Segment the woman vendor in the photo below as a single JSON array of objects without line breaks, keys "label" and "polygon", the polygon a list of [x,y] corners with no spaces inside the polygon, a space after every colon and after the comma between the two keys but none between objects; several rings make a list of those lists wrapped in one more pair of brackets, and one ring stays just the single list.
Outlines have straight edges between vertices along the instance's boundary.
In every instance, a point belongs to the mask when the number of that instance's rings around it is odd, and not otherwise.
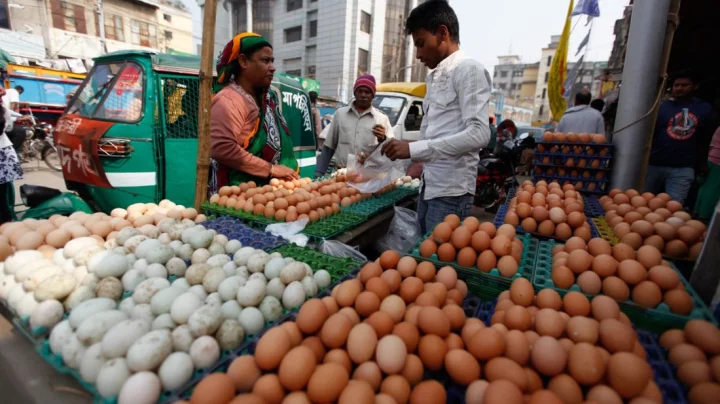
[{"label": "woman vendor", "polygon": [[219,91],[213,97],[211,107],[211,177],[209,187],[212,193],[224,185],[232,185],[252,181],[258,184],[265,184],[272,178],[291,180],[298,178],[298,166],[288,128],[281,113],[278,97],[275,91],[269,91],[275,70],[272,46],[266,39],[256,33],[242,33],[233,38],[225,47],[218,61],[217,67]]}]

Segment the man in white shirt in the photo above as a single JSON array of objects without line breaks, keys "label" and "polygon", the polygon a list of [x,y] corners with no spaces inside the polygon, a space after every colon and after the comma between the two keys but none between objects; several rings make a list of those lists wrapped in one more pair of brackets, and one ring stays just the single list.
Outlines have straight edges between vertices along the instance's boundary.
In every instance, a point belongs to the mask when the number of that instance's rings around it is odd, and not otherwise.
[{"label": "man in white shirt", "polygon": [[388,117],[381,111],[371,105],[376,93],[376,84],[374,76],[367,73],[358,77],[354,85],[354,99],[348,106],[340,108],[335,112],[327,133],[322,152],[317,161],[315,177],[320,177],[326,174],[328,167],[333,156],[335,157],[335,166],[340,168],[347,167],[348,155],[356,155],[361,159],[370,155],[376,147],[388,138],[394,137],[393,130]]},{"label": "man in white shirt", "polygon": [[19,112],[20,106],[20,95],[24,92],[24,88],[21,86],[17,86],[14,88],[10,88],[5,90],[6,94],[2,98],[3,103],[4,107],[10,110],[15,112]]},{"label": "man in white shirt", "polygon": [[418,216],[423,233],[430,231],[449,214],[457,214],[462,220],[471,214],[475,190],[480,149],[488,146],[490,138],[489,115],[488,105],[490,89],[485,69],[479,62],[466,57],[459,47],[459,24],[456,14],[446,1],[428,1],[413,9],[406,22],[406,32],[413,36],[418,59],[433,71],[426,77],[427,91],[423,104],[424,116],[420,131],[420,140],[413,142],[391,140],[384,145],[382,151],[391,159],[410,159],[414,162],[424,162],[423,185],[418,204]]}]

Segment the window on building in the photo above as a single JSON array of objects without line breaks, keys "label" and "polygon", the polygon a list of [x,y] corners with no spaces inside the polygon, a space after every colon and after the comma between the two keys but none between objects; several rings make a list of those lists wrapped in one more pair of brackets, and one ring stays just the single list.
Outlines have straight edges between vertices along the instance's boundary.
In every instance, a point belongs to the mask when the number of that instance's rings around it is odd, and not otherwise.
[{"label": "window on building", "polygon": [[549,72],[547,72],[545,73],[544,82],[546,83],[548,82],[549,74]]},{"label": "window on building", "polygon": [[131,44],[153,48],[157,48],[157,29],[155,25],[140,21],[135,20],[131,20]]},{"label": "window on building", "polygon": [[172,22],[172,16],[169,14],[163,13],[163,19],[168,22]]},{"label": "window on building", "polygon": [[496,70],[494,70],[493,77],[497,77],[498,71]]},{"label": "window on building", "polygon": [[302,0],[287,0],[286,9],[287,12],[289,12],[302,8],[303,4]]},{"label": "window on building", "polygon": [[9,10],[8,5],[8,1],[6,0],[0,0],[0,28],[9,29],[11,29],[10,22]]},{"label": "window on building", "polygon": [[506,78],[508,75],[508,71],[501,71],[501,78]]},{"label": "window on building", "polygon": [[517,90],[518,86],[518,84],[517,83],[513,83],[511,87],[512,90]]},{"label": "window on building", "polygon": [[309,38],[313,38],[317,36],[318,10],[313,10],[315,11],[308,12],[307,16],[308,22],[308,36]]},{"label": "window on building", "polygon": [[539,109],[539,118],[542,118],[544,114],[544,105],[541,105]]},{"label": "window on building", "polygon": [[368,72],[369,60],[369,52],[366,50],[359,48],[358,51],[358,76],[362,74],[364,74]]},{"label": "window on building", "polygon": [[301,40],[302,38],[302,26],[298,26],[291,28],[285,29],[284,34],[284,42],[287,43],[296,42]]},{"label": "window on building", "polygon": [[547,89],[545,88],[543,88],[542,97],[543,101],[546,97]]},{"label": "window on building", "polygon": [[60,29],[85,34],[87,34],[87,28],[85,16],[85,8],[82,6],[75,5],[59,0],[51,0],[51,6],[53,22],[53,27]]},{"label": "window on building", "polygon": [[370,34],[371,32],[372,22],[372,18],[370,14],[363,11],[362,13],[361,11],[360,30],[363,32]]},{"label": "window on building", "polygon": [[312,65],[314,66],[307,66],[306,71],[306,77],[311,79],[315,79],[316,77],[316,66]]},{"label": "window on building", "polygon": [[518,71],[513,71],[513,77],[521,77],[523,75],[523,71],[521,70],[516,70]]},{"label": "window on building", "polygon": [[168,41],[173,39],[173,32],[168,30],[165,30],[164,33],[165,40],[169,40]]},{"label": "window on building", "polygon": [[551,66],[552,60],[552,56],[548,56],[547,59],[547,65],[548,67]]},{"label": "window on building", "polygon": [[104,14],[105,35],[106,39],[109,39],[123,42],[126,40],[124,39],[123,22],[122,17],[116,15],[108,14]]},{"label": "window on building", "polygon": [[507,88],[507,84],[505,83],[501,83],[500,82],[499,87],[501,90],[505,90]]},{"label": "window on building", "polygon": [[302,75],[302,71],[299,69],[295,69],[297,70],[290,70],[286,71],[286,74],[298,77],[301,77]]}]

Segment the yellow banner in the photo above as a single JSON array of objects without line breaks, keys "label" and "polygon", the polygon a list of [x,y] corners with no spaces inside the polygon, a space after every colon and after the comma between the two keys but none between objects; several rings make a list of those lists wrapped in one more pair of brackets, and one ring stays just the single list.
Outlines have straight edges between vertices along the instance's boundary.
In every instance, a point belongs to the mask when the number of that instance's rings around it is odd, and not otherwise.
[{"label": "yellow banner", "polygon": [[567,102],[563,95],[565,91],[564,84],[567,74],[567,60],[569,40],[571,28],[571,14],[574,7],[574,0],[570,0],[566,19],[563,31],[558,46],[557,50],[553,58],[548,80],[548,96],[551,113],[553,119],[559,121],[567,108]]}]

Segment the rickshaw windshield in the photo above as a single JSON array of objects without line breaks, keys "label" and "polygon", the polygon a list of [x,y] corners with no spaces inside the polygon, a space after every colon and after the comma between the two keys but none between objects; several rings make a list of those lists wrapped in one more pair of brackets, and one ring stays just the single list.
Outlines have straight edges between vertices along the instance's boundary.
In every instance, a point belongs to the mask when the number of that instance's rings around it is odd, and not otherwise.
[{"label": "rickshaw windshield", "polygon": [[88,75],[77,96],[68,108],[67,113],[80,115],[85,117],[122,122],[136,122],[141,119],[143,110],[143,88],[144,80],[142,67],[133,62],[114,62],[95,65]]},{"label": "rickshaw windshield", "polygon": [[371,104],[376,108],[380,110],[387,115],[390,121],[391,127],[396,125],[401,112],[405,104],[405,99],[401,97],[391,96],[379,94],[375,96]]}]

